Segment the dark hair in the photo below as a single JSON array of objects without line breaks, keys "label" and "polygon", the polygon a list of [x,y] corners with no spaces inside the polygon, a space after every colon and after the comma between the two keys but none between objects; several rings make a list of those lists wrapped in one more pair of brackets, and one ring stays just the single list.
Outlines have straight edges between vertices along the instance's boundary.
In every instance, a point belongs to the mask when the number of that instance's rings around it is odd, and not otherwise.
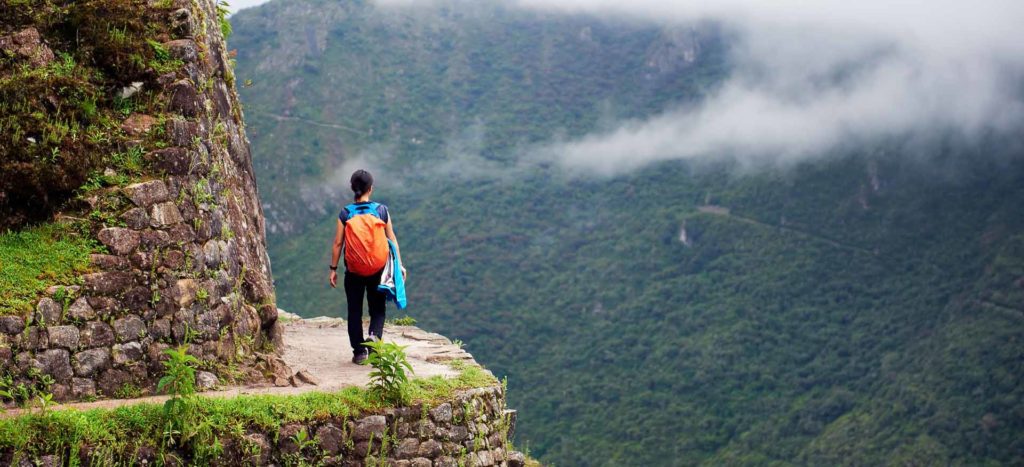
[{"label": "dark hair", "polygon": [[357,200],[371,189],[374,181],[372,176],[368,171],[360,169],[355,171],[352,175],[350,180],[351,188],[354,193],[354,198]]}]

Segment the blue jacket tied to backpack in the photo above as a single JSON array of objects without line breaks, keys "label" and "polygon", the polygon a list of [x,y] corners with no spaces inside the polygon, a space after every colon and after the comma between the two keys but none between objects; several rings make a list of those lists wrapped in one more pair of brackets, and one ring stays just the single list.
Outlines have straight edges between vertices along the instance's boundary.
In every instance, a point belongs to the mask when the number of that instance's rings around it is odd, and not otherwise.
[{"label": "blue jacket tied to backpack", "polygon": [[400,260],[397,255],[396,247],[393,241],[388,238],[389,252],[388,260],[382,273],[380,284],[377,289],[386,295],[388,299],[394,301],[399,309],[405,309],[407,305],[407,301],[403,275]]}]

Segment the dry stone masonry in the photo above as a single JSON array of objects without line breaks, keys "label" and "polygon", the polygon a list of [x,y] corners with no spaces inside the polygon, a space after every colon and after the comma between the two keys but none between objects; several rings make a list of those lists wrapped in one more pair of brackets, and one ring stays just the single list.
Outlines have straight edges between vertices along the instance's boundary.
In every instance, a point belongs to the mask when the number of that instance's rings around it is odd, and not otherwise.
[{"label": "dry stone masonry", "polygon": [[[144,156],[150,170],[148,179],[126,186],[111,188],[88,199],[94,210],[112,211],[112,221],[95,226],[93,234],[109,253],[91,255],[91,270],[75,284],[54,284],[30,316],[0,316],[0,371],[27,385],[44,381],[57,400],[78,400],[152,390],[163,369],[164,349],[185,343],[204,362],[201,383],[208,387],[230,375],[249,380],[272,380],[283,364],[273,353],[281,337],[265,245],[263,215],[252,172],[251,157],[228,55],[221,35],[214,0],[174,0],[174,10],[167,19],[175,34],[162,42],[167,51],[184,64],[178,71],[163,75],[145,86],[158,86],[170,113],[161,116],[131,115],[121,126],[128,135],[165,131],[167,145]],[[8,39],[33,54],[31,31]]]},{"label": "dry stone masonry", "polygon": [[213,459],[196,462],[179,446],[170,446],[162,454],[157,447],[158,440],[138,440],[106,446],[84,445],[72,450],[48,451],[27,456],[9,449],[0,449],[0,465],[67,465],[72,464],[97,465],[97,459],[114,459],[126,465],[203,465],[226,466],[313,465],[351,467],[391,466],[396,467],[523,467],[526,458],[510,444],[515,429],[516,411],[506,409],[504,391],[499,385],[459,391],[448,399],[431,406],[419,405],[387,409],[375,412],[333,417],[322,416],[306,422],[286,422],[276,427],[249,426],[215,435],[222,450]]},{"label": "dry stone masonry", "polygon": [[[509,442],[515,430],[516,411],[506,409],[503,388],[496,386],[463,391],[450,400],[433,407],[419,405],[389,409],[379,414],[364,415],[353,419],[332,419],[309,423],[296,423],[283,425],[277,433],[248,433],[242,443],[230,442],[229,448],[238,450],[243,464],[261,465],[310,463],[351,467],[375,466],[415,467],[500,466],[519,467],[524,465],[524,455],[513,450]],[[261,448],[245,457],[246,447],[240,444],[250,444]],[[312,439],[312,443],[301,447],[297,439]]]}]

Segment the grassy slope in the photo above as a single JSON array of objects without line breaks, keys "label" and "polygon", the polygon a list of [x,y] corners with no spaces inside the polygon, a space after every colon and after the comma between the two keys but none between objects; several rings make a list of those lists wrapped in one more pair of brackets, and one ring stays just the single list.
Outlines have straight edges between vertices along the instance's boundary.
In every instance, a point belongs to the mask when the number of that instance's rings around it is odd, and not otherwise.
[{"label": "grassy slope", "polygon": [[48,224],[24,230],[0,234],[0,315],[15,314],[24,314],[31,311],[35,303],[35,299],[51,284],[59,283],[72,284],[79,273],[86,271],[89,264],[89,254],[98,249],[95,242],[71,230],[67,225],[57,224]]},{"label": "grassy slope", "polygon": [[[318,17],[331,18],[325,48],[306,52],[299,65],[277,70],[259,58],[288,49],[307,23],[317,38],[316,18],[273,2],[235,17],[240,77],[257,79],[257,86],[245,93],[261,191],[267,202],[291,212],[297,235],[270,236],[278,296],[283,308],[306,314],[340,313],[343,299],[326,287],[324,267],[337,202],[299,198],[302,175],[307,186],[365,148],[385,147],[395,155],[378,197],[391,205],[410,271],[411,314],[424,326],[463,340],[489,368],[509,377],[511,404],[522,411],[518,438],[543,460],[565,465],[667,465],[732,462],[769,462],[880,464],[904,459],[972,463],[1019,460],[1022,404],[1020,297],[1022,212],[1024,170],[1018,150],[997,145],[949,149],[924,164],[874,158],[868,154],[905,152],[900,147],[882,145],[787,171],[736,176],[721,168],[694,169],[671,163],[608,180],[569,179],[541,167],[511,179],[439,177],[436,172],[416,173],[410,161],[431,161],[451,150],[451,139],[491,160],[504,160],[516,144],[602,127],[601,114],[616,119],[653,113],[675,101],[697,98],[721,75],[722,62],[713,58],[644,86],[643,58],[660,34],[644,27],[606,24],[585,18],[536,18],[526,14],[442,16],[420,12],[416,18],[357,9],[341,13],[317,3]],[[286,112],[311,120],[352,125],[367,134],[273,120],[259,115]],[[705,200],[731,208],[731,218],[697,211]],[[598,45],[577,41],[583,26],[591,26]],[[677,241],[684,222],[693,246]],[[967,152],[977,164],[958,167]]]}]

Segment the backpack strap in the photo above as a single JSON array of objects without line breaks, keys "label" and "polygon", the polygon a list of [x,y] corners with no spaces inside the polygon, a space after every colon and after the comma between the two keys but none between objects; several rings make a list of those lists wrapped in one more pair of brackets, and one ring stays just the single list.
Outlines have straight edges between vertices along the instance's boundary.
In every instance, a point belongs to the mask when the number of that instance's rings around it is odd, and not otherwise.
[{"label": "backpack strap", "polygon": [[379,218],[380,216],[378,209],[380,205],[377,201],[364,204],[359,204],[355,203],[347,205],[345,208],[347,215],[345,222],[358,215],[365,214],[371,214]]}]

